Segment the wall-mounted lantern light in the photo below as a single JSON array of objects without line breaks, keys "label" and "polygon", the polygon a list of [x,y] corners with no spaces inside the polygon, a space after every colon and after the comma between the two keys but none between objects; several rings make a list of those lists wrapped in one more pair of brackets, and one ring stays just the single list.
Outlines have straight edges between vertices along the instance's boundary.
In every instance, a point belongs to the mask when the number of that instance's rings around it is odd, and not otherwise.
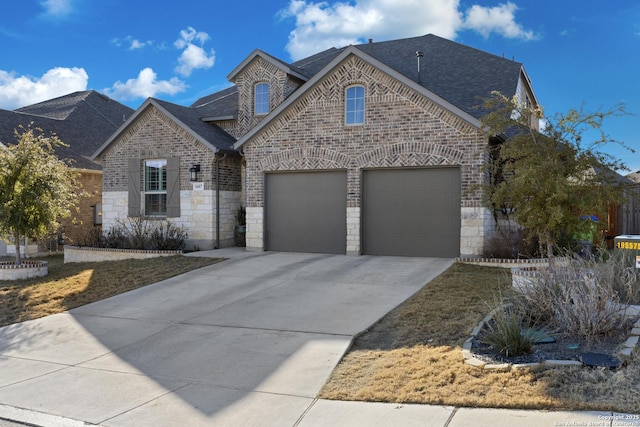
[{"label": "wall-mounted lantern light", "polygon": [[198,180],[198,174],[200,171],[200,166],[201,165],[198,164],[194,165],[189,169],[190,173],[190,181],[193,182],[197,182]]}]

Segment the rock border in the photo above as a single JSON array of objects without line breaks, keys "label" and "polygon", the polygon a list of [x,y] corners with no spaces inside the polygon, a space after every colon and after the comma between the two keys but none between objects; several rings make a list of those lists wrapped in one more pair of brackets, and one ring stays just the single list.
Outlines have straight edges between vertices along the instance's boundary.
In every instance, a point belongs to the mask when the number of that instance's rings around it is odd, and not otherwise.
[{"label": "rock border", "polygon": [[183,250],[147,250],[125,249],[86,247],[67,245],[64,249],[64,263],[81,262],[91,262],[112,261],[128,259],[146,259],[165,256],[183,255]]},{"label": "rock border", "polygon": [[[519,364],[509,363],[492,364],[475,357],[472,351],[472,345],[477,336],[487,323],[491,321],[496,313],[505,306],[499,306],[486,315],[471,332],[470,336],[463,344],[461,352],[465,364],[477,367],[485,370],[498,371],[508,371],[514,369],[552,367],[561,367],[584,366],[582,362],[573,360],[546,360],[542,362],[526,363]],[[625,342],[622,349],[616,354],[621,360],[628,360],[631,356],[640,339],[640,317],[634,324],[629,336]],[[629,316],[635,316],[640,315],[640,306],[631,306],[631,313]]]}]

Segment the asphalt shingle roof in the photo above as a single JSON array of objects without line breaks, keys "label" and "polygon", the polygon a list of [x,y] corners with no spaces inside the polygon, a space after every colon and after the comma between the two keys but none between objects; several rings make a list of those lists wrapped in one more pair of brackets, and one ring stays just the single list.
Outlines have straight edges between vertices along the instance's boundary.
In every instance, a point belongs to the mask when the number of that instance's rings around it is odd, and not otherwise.
[{"label": "asphalt shingle roof", "polygon": [[56,150],[57,157],[73,161],[71,166],[82,169],[101,170],[101,165],[91,160],[92,153],[105,142],[134,111],[130,108],[94,91],[83,91],[24,107],[14,111],[0,110],[0,142],[4,144],[16,143],[14,131],[21,125],[27,127],[30,123],[34,127],[41,128],[46,134],[55,133],[68,147],[61,147]]},{"label": "asphalt shingle roof", "polygon": [[201,117],[213,117],[236,116],[238,108],[238,91],[235,85],[234,86],[201,98],[191,105],[191,108],[195,109]]},{"label": "asphalt shingle roof", "polygon": [[201,120],[201,112],[197,109],[182,106],[156,99],[154,101],[191,129],[195,133],[220,150],[227,151],[235,151],[233,148],[236,139],[216,125],[212,125]]},{"label": "asphalt shingle roof", "polygon": [[[492,91],[498,91],[507,96],[513,96],[516,92],[518,81],[523,67],[521,63],[430,34],[424,36],[395,40],[362,44],[353,46],[383,63],[408,78],[417,82],[437,95],[474,117],[480,118],[484,113],[479,107]],[[237,90],[235,86],[199,99],[191,106],[202,111],[202,117],[237,115]],[[331,48],[292,63],[289,67],[304,76],[312,77],[319,72],[346,48]],[[418,51],[422,52],[420,73],[418,77]]]}]

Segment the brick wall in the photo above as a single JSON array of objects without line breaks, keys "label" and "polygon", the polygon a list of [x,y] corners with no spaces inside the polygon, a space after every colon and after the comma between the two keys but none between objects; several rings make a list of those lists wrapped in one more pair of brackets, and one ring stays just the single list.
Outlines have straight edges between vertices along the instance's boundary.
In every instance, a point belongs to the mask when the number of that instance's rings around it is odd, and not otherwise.
[{"label": "brick wall", "polygon": [[[212,249],[215,238],[215,213],[216,163],[214,153],[198,141],[189,133],[177,125],[151,104],[104,152],[101,159],[104,173],[103,192],[103,227],[108,230],[118,219],[123,219],[127,216],[128,190],[128,158],[144,159],[176,157],[180,157],[181,218],[170,218],[174,222],[187,228],[190,236],[189,248],[196,246],[202,249]],[[235,212],[239,206],[242,188],[241,175],[241,156],[229,154],[219,162],[220,170],[221,212],[221,240],[227,244],[233,241],[233,225]],[[190,179],[189,168],[195,164],[200,164],[199,182],[204,184],[204,189],[195,189]]]},{"label": "brick wall", "polygon": [[226,130],[230,133],[238,138],[244,135],[262,120],[266,116],[262,115],[254,116],[254,85],[260,82],[269,83],[270,109],[272,110],[282,103],[285,99],[299,87],[301,83],[287,75],[286,73],[271,63],[266,61],[262,57],[257,57],[237,76],[235,82],[238,89],[239,107],[236,129],[229,126]]},{"label": "brick wall", "polygon": [[66,243],[74,243],[80,241],[95,227],[94,222],[94,206],[101,203],[102,197],[102,178],[103,176],[101,171],[84,170],[80,172],[79,181],[81,185],[78,193],[82,196],[78,198],[77,211],[72,212],[72,217],[63,221],[63,232]]},{"label": "brick wall", "polygon": [[[259,224],[264,204],[264,172],[283,170],[344,169],[348,171],[348,208],[360,208],[361,172],[364,168],[431,166],[459,166],[461,171],[461,209],[466,207],[462,233],[466,239],[461,245],[463,251],[481,252],[484,236],[469,238],[467,227],[476,227],[478,218],[470,219],[473,215],[484,217],[480,194],[475,188],[485,179],[482,167],[486,143],[479,129],[353,55],[348,58],[266,127],[244,147],[246,162],[246,203],[255,220],[248,224],[247,244],[257,250],[262,247],[263,224]],[[365,124],[361,126],[346,126],[344,122],[344,89],[351,84],[362,84],[366,90]],[[350,209],[346,214],[352,225],[347,244],[350,252],[360,252],[359,230],[360,209]],[[258,76],[247,70],[243,78],[245,87]]]}]

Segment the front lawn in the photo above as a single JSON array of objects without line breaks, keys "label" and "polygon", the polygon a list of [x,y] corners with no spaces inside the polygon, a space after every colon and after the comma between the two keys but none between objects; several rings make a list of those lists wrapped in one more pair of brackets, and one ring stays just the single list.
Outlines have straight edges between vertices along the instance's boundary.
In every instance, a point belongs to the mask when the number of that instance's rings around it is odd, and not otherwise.
[{"label": "front lawn", "polygon": [[220,259],[178,256],[153,258],[144,260],[134,260],[82,263],[64,263],[62,254],[42,258],[48,262],[49,274],[45,277],[16,281],[0,281],[0,326],[38,318],[64,311],[144,286],[202,267],[221,261]]},{"label": "front lawn", "polygon": [[629,413],[640,413],[640,358],[636,353],[627,366],[615,371],[593,368],[575,367],[512,370],[508,372],[487,371],[464,364],[460,349],[472,329],[492,308],[498,296],[508,291],[511,285],[510,273],[503,269],[460,264],[454,264],[451,268],[434,280],[355,340],[353,346],[336,368],[318,397],[328,399],[449,405],[454,406],[581,410],[607,410]]}]

